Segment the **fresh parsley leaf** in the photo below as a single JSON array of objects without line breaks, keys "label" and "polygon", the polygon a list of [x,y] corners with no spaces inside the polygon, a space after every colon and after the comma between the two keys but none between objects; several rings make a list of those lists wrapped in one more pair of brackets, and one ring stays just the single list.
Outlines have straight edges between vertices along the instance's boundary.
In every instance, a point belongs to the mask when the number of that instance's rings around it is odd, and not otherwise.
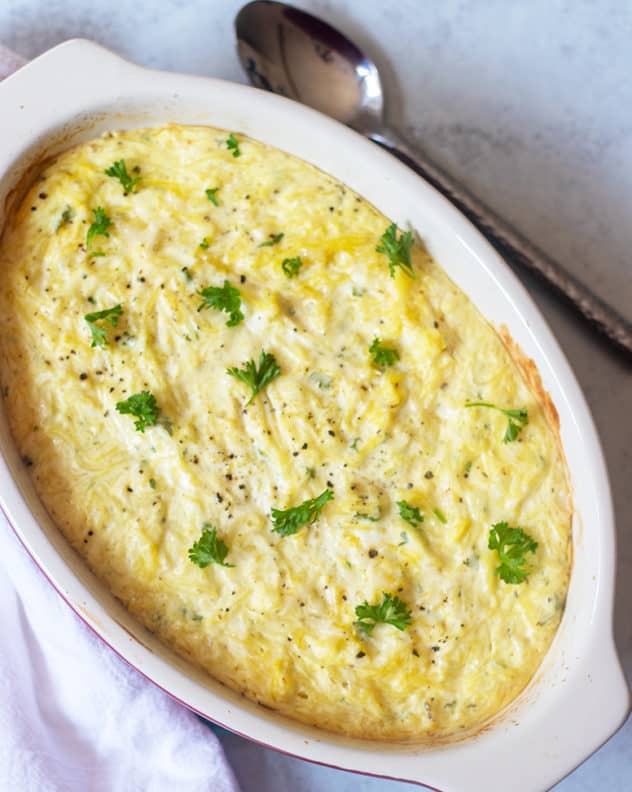
[{"label": "fresh parsley leaf", "polygon": [[70,223],[74,216],[74,209],[70,205],[66,205],[57,223],[55,230],[56,232],[60,230],[61,227]]},{"label": "fresh parsley leaf", "polygon": [[204,523],[201,536],[192,546],[188,551],[188,558],[202,569],[213,563],[226,567],[234,567],[235,564],[225,563],[225,559],[229,551],[227,546],[222,540],[217,537],[217,532],[215,527],[208,523]]},{"label": "fresh parsley leaf", "polygon": [[122,159],[114,162],[112,166],[111,166],[103,172],[108,176],[118,179],[120,182],[125,194],[133,192],[134,188],[140,181],[140,177],[132,178],[127,171],[125,160]]},{"label": "fresh parsley leaf", "polygon": [[397,235],[398,229],[396,224],[392,223],[380,238],[381,244],[376,246],[376,251],[385,254],[389,259],[389,270],[392,278],[395,274],[395,268],[398,267],[411,278],[416,278],[411,263],[411,252],[413,244],[413,236],[411,231],[401,232],[399,239]]},{"label": "fresh parsley leaf", "polygon": [[280,369],[273,354],[267,353],[262,350],[260,356],[258,369],[253,359],[248,361],[240,369],[233,367],[227,369],[227,373],[250,387],[251,391],[250,399],[246,403],[247,407],[262,389],[281,373]]},{"label": "fresh parsley leaf", "polygon": [[398,596],[383,592],[382,602],[376,605],[369,605],[366,600],[355,608],[355,613],[358,618],[357,625],[363,634],[370,636],[377,623],[387,623],[402,631],[411,624],[412,616],[411,610]]},{"label": "fresh parsley leaf", "polygon": [[231,316],[225,324],[230,327],[236,326],[244,319],[244,315],[241,310],[241,302],[240,291],[231,285],[226,279],[222,287],[209,286],[196,293],[203,298],[203,302],[197,308],[198,312],[208,308],[213,308],[227,313]]},{"label": "fresh parsley leaf", "polygon": [[83,316],[88,325],[92,335],[92,347],[100,346],[102,347],[109,344],[109,340],[105,329],[95,324],[97,322],[101,320],[105,320],[113,327],[118,326],[118,319],[123,313],[121,304],[117,304],[111,308],[100,311],[89,313]]},{"label": "fresh parsley leaf", "polygon": [[413,526],[416,526],[424,521],[424,517],[420,512],[419,508],[411,506],[406,500],[401,500],[397,502],[400,517]]},{"label": "fresh parsley leaf", "polygon": [[490,403],[484,402],[467,402],[464,406],[468,408],[475,407],[483,407],[497,410],[504,414],[508,419],[506,430],[503,439],[504,443],[513,442],[528,423],[528,412],[526,408],[514,409],[504,409]]},{"label": "fresh parsley leaf", "polygon": [[200,241],[199,247],[203,249],[208,249],[209,247],[209,242],[207,237],[204,237],[201,242]]},{"label": "fresh parsley leaf", "polygon": [[495,573],[506,583],[511,584],[519,584],[527,578],[529,570],[525,556],[527,552],[535,553],[539,544],[520,528],[509,526],[507,522],[502,521],[493,525],[490,530],[488,542],[488,549],[497,551],[501,564],[495,569]]},{"label": "fresh parsley leaf", "polygon": [[300,256],[293,258],[285,258],[282,263],[282,269],[288,278],[292,278],[298,275],[300,269],[302,265],[302,260]]},{"label": "fresh parsley leaf", "polygon": [[219,205],[217,197],[217,193],[220,187],[216,187],[214,188],[207,188],[205,191],[206,196],[211,203],[218,208]]},{"label": "fresh parsley leaf", "polygon": [[368,350],[373,356],[373,363],[377,366],[383,368],[394,365],[400,356],[397,350],[382,346],[380,339],[376,336]]},{"label": "fresh parsley leaf", "polygon": [[277,244],[282,240],[284,236],[284,232],[280,232],[278,233],[270,235],[270,239],[258,245],[259,248],[266,247],[270,247]]},{"label": "fresh parsley leaf", "polygon": [[119,413],[132,415],[138,419],[134,423],[135,428],[140,432],[144,432],[146,426],[157,425],[160,411],[157,405],[155,397],[149,391],[143,391],[129,397],[127,400],[116,403],[116,409]]},{"label": "fresh parsley leaf", "polygon": [[447,524],[447,519],[439,508],[433,508],[433,513],[442,524]]},{"label": "fresh parsley leaf", "polygon": [[272,521],[274,525],[273,531],[278,533],[283,536],[288,536],[294,534],[303,526],[315,522],[320,515],[322,509],[327,502],[333,500],[334,496],[333,492],[329,489],[325,489],[317,498],[307,500],[298,506],[286,510],[272,509],[271,514]]},{"label": "fresh parsley leaf", "polygon": [[86,240],[86,246],[89,248],[94,237],[99,236],[109,237],[110,236],[108,228],[113,224],[102,207],[99,207],[93,211],[95,218],[88,230]]},{"label": "fresh parsley leaf", "polygon": [[376,522],[380,521],[381,513],[379,508],[373,516],[367,513],[356,512],[353,516],[356,519],[364,519],[372,522]]},{"label": "fresh parsley leaf", "polygon": [[241,156],[241,152],[239,142],[233,133],[231,133],[226,141],[227,148],[232,151],[232,156],[235,158]]}]

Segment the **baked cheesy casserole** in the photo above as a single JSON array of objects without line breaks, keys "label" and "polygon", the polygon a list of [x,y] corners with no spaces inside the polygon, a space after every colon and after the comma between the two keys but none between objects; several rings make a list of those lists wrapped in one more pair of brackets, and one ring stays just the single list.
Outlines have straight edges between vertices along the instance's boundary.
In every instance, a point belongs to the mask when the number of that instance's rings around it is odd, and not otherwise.
[{"label": "baked cheesy casserole", "polygon": [[170,646],[226,685],[290,717],[330,730],[364,738],[434,740],[477,728],[515,698],[533,676],[550,644],[563,612],[571,565],[571,506],[554,411],[534,370],[484,319],[399,220],[399,227],[338,181],[296,158],[236,133],[209,127],[170,126],[105,134],[50,161],[7,224],[0,246],[0,340],[2,391],[15,441],[44,505],[65,536],[131,612]]}]

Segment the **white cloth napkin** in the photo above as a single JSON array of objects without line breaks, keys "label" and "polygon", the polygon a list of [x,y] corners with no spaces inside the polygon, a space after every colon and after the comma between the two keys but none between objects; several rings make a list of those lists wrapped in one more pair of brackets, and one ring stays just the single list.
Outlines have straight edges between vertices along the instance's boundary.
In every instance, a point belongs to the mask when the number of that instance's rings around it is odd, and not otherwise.
[{"label": "white cloth napkin", "polygon": [[[18,542],[4,517],[0,516],[0,791],[18,792],[240,792],[217,737],[200,720],[138,674],[97,638],[54,591]],[[0,46],[0,80],[25,62]]]}]

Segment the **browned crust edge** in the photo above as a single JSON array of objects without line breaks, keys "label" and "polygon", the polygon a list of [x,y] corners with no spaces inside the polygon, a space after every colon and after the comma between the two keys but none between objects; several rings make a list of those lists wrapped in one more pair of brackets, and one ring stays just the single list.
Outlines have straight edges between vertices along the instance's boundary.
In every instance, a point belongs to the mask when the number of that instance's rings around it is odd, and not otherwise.
[{"label": "browned crust edge", "polygon": [[534,361],[525,354],[511,335],[506,325],[501,325],[496,331],[510,355],[514,363],[518,368],[531,391],[544,411],[547,422],[555,434],[556,440],[560,451],[562,451],[559,414],[548,392],[544,389],[539,371]]},{"label": "browned crust edge", "polygon": [[574,506],[573,488],[570,474],[561,438],[561,429],[559,415],[550,395],[544,388],[540,373],[534,360],[527,356],[511,335],[506,325],[502,325],[495,330],[508,352],[512,360],[517,367],[531,392],[544,412],[545,419],[553,434],[561,462],[563,466],[568,493],[568,504],[570,517],[579,517]]}]

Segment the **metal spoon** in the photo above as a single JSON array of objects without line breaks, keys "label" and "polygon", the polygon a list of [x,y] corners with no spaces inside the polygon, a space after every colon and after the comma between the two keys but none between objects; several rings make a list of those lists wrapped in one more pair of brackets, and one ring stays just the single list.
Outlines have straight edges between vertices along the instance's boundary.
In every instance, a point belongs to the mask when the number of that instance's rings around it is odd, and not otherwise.
[{"label": "metal spoon", "polygon": [[355,44],[322,20],[286,4],[269,0],[255,0],[242,8],[234,20],[240,60],[252,84],[302,102],[348,125],[388,150],[426,179],[466,215],[487,238],[503,257],[536,273],[579,312],[599,332],[632,360],[632,324],[602,300],[585,285],[526,239],[405,140],[400,133],[385,123],[383,92],[377,67]]}]

